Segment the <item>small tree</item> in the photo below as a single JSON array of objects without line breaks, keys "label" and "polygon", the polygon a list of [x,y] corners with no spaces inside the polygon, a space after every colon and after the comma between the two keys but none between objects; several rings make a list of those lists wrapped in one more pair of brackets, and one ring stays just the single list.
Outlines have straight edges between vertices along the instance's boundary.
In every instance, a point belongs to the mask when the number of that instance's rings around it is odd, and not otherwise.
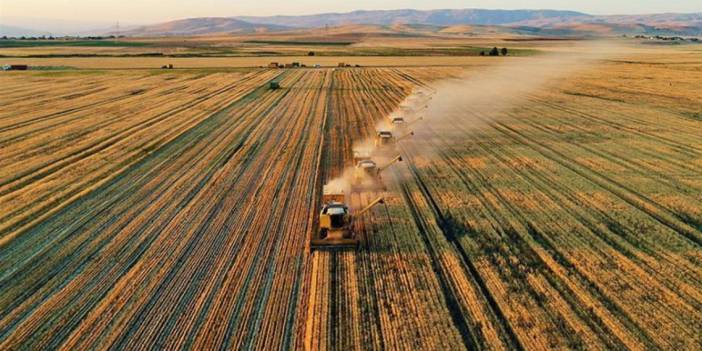
[{"label": "small tree", "polygon": [[315,52],[313,51],[309,51],[308,54],[308,56],[315,56]]},{"label": "small tree", "polygon": [[507,56],[508,54],[508,49],[506,48],[502,48],[501,51],[502,56]]},{"label": "small tree", "polygon": [[489,53],[490,56],[499,56],[499,51],[497,47],[494,47]]},{"label": "small tree", "polygon": [[485,51],[480,51],[480,56],[485,56]]}]

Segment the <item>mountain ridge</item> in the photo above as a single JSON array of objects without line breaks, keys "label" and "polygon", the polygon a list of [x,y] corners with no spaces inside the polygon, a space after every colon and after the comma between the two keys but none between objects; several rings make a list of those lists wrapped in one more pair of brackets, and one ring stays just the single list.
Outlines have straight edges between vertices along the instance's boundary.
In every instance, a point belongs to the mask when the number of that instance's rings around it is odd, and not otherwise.
[{"label": "mountain ridge", "polygon": [[288,30],[289,28],[284,26],[269,24],[250,23],[236,18],[226,17],[201,17],[199,18],[193,18],[176,20],[152,25],[138,27],[121,33],[126,36],[167,36],[190,35],[208,35],[224,33],[225,34],[243,34],[263,32]]},{"label": "mountain ridge", "polygon": [[[480,27],[500,27],[499,32],[520,35],[542,35],[591,36],[628,34],[637,35],[659,35],[702,36],[702,13],[664,13],[640,15],[593,15],[575,11],[541,9],[537,10],[447,9],[426,10],[400,9],[398,10],[360,10],[342,13],[328,13],[304,15],[209,17],[189,18],[148,25],[134,26],[120,32],[109,30],[99,32],[99,34],[115,34],[138,37],[222,35],[239,35],[244,34],[304,30],[352,25],[374,25],[391,27],[397,25],[416,25],[437,27],[435,33],[450,33],[456,31],[451,29],[444,30],[453,26],[475,26],[478,33],[484,32]],[[24,27],[19,30],[11,30],[18,36],[21,31],[32,32],[31,28]]]},{"label": "mountain ridge", "polygon": [[415,24],[448,25],[464,24],[487,25],[501,25],[530,19],[559,17],[560,18],[591,16],[582,12],[554,10],[502,10],[480,9],[442,9],[430,10],[400,9],[398,10],[359,10],[343,13],[326,13],[309,15],[291,16],[284,15],[263,17],[259,16],[236,16],[236,18],[252,23],[270,24],[274,23],[291,27],[307,28],[328,26],[336,26],[348,24],[366,24],[389,25],[398,23]]}]

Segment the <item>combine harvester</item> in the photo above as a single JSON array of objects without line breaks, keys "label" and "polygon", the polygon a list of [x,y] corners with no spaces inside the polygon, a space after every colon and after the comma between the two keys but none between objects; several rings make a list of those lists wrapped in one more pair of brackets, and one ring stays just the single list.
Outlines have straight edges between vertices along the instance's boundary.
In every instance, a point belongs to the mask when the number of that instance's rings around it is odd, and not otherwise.
[{"label": "combine harvester", "polygon": [[394,117],[390,119],[390,123],[395,127],[400,127],[398,128],[404,127],[406,123],[403,117]]},{"label": "combine harvester", "polygon": [[424,117],[420,117],[410,122],[407,122],[403,117],[399,116],[397,117],[393,117],[389,119],[390,124],[396,129],[399,130],[405,130],[411,126],[424,119],[422,118]]},{"label": "combine harvester", "polygon": [[359,240],[354,230],[354,219],[358,218],[378,204],[384,204],[384,198],[380,197],[369,204],[363,209],[357,213],[351,214],[345,200],[345,194],[343,189],[336,189],[325,186],[323,190],[323,196],[322,200],[323,204],[319,219],[319,230],[316,235],[311,241],[310,246],[312,250],[335,250],[354,249],[358,248]]},{"label": "combine harvester", "polygon": [[380,150],[395,149],[396,143],[413,135],[415,133],[412,131],[398,138],[395,138],[392,132],[388,130],[381,130],[377,132],[375,140],[375,147]]},{"label": "combine harvester", "polygon": [[[377,198],[357,213],[351,214],[347,204],[345,191],[341,188],[333,188],[328,185],[323,186],[322,207],[319,217],[319,229],[310,240],[310,250],[333,250],[354,249],[358,248],[359,240],[354,230],[354,219],[358,218],[378,204],[385,204],[382,196]],[[355,168],[351,186],[352,192],[385,190],[380,174],[395,163],[402,161],[402,157],[398,155],[385,165],[380,168],[371,158],[370,152],[354,152]],[[397,142],[415,134],[410,132],[396,139],[389,130],[381,130],[376,134],[375,146],[380,151],[394,150]]]},{"label": "combine harvester", "polygon": [[402,162],[402,158],[399,154],[382,167],[378,167],[375,161],[368,159],[363,159],[357,162],[354,171],[351,184],[353,192],[368,191],[386,191],[387,189],[382,180],[381,173],[397,162]]}]

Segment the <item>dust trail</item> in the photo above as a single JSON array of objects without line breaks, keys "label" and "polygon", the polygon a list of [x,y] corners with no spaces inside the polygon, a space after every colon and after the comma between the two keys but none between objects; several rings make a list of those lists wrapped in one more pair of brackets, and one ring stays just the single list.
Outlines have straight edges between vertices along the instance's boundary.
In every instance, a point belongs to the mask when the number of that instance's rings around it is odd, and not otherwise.
[{"label": "dust trail", "polygon": [[476,130],[486,126],[490,121],[497,120],[508,111],[525,102],[531,94],[537,92],[563,80],[604,60],[627,51],[621,47],[606,41],[580,43],[562,52],[554,52],[532,57],[504,58],[497,65],[476,71],[467,72],[459,77],[440,82],[431,89],[418,90],[403,103],[405,107],[405,119],[425,118],[412,128],[416,131],[415,137],[408,140],[424,157],[432,157],[432,146],[427,141],[439,140],[465,143],[465,131]]},{"label": "dust trail", "polygon": [[[414,131],[414,136],[403,139],[397,143],[412,146],[414,162],[426,162],[436,156],[435,145],[444,145],[448,143],[466,143],[466,131],[476,130],[487,125],[490,121],[497,120],[508,111],[524,103],[531,94],[545,88],[570,76],[618,53],[624,52],[623,48],[606,41],[581,43],[560,52],[553,52],[532,57],[516,57],[498,58],[499,63],[479,70],[467,72],[458,77],[442,81],[429,88],[418,89],[403,102],[398,109],[378,122],[375,127],[377,131],[384,130],[391,131],[396,139]],[[403,147],[382,151],[375,146],[375,138],[355,142],[353,151],[369,155],[380,166],[395,156]],[[341,177],[332,181],[335,186],[342,187],[347,194],[354,179],[354,166],[346,169]],[[393,117],[403,117],[404,125],[397,125],[392,122]]]}]

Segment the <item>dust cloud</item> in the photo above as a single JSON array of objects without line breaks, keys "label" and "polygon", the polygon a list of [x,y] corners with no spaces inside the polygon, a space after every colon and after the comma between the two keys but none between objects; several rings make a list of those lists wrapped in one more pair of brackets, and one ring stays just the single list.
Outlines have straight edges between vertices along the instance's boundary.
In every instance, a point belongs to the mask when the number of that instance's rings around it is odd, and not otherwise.
[{"label": "dust cloud", "polygon": [[[411,95],[402,105],[407,112],[405,118],[413,119],[424,118],[413,127],[416,135],[405,142],[413,143],[423,156],[431,156],[432,145],[428,141],[437,140],[448,141],[466,139],[466,133],[484,127],[492,121],[499,120],[500,116],[524,103],[530,95],[561,81],[602,61],[623,53],[627,50],[609,41],[593,41],[580,43],[570,48],[529,57],[513,57],[499,58],[500,62],[492,66],[474,69],[464,73],[459,77],[442,81],[429,88],[420,89]],[[396,114],[402,114],[402,106]]]},{"label": "dust cloud", "polygon": [[[417,89],[400,105],[398,109],[378,122],[375,127],[377,131],[390,130],[396,139],[413,131],[413,137],[402,138],[398,143],[405,143],[412,148],[414,161],[425,161],[434,157],[437,145],[449,142],[464,143],[470,132],[486,126],[492,121],[498,120],[500,116],[523,103],[534,93],[577,73],[625,51],[623,47],[604,41],[592,41],[581,43],[569,48],[529,57],[507,57],[495,58],[496,64],[467,71],[458,77],[441,81],[429,87]],[[398,154],[402,147],[393,148],[388,151],[383,151],[375,147],[373,138],[357,142],[353,146],[354,152],[369,155],[380,166]],[[330,182],[331,186],[342,188],[347,195],[351,188],[354,168],[346,168],[342,176]],[[391,122],[393,117],[403,117],[404,125],[396,125]]]}]

